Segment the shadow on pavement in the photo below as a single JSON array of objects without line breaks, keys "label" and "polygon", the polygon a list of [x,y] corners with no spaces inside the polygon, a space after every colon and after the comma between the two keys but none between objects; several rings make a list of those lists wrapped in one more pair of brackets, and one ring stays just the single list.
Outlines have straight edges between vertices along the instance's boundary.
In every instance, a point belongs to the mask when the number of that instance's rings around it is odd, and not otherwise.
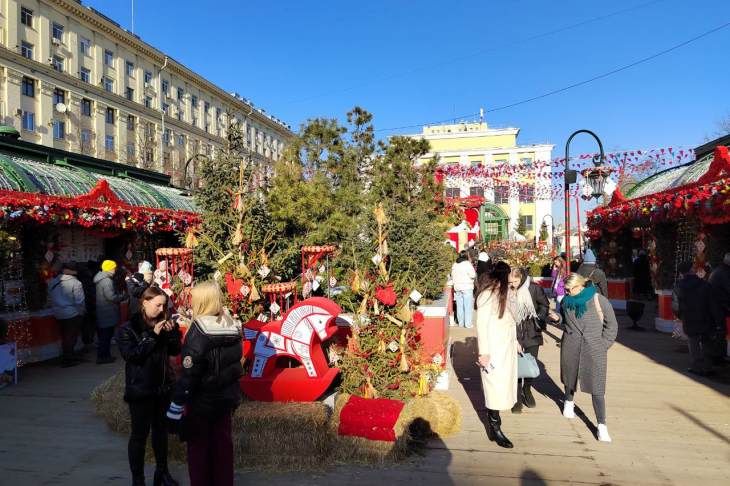
[{"label": "shadow on pavement", "polygon": [[688,412],[671,404],[667,405],[696,425],[700,428],[703,429],[716,437],[730,445],[730,438],[727,436],[711,427],[704,422]]},{"label": "shadow on pavement", "polygon": [[718,366],[714,368],[715,375],[711,377],[701,377],[688,372],[690,362],[686,342],[667,334],[656,331],[654,325],[655,307],[647,306],[647,310],[638,323],[645,331],[639,332],[626,329],[630,326],[631,321],[624,311],[616,311],[616,316],[619,322],[619,330],[617,342],[629,348],[674,371],[690,378],[698,383],[708,387],[730,397],[730,365]]},{"label": "shadow on pavement", "polygon": [[486,435],[487,421],[487,414],[481,382],[481,372],[476,363],[478,359],[478,345],[476,337],[468,337],[463,341],[457,341],[453,343],[452,352],[452,365],[456,376],[466,393],[472,405],[484,427]]}]

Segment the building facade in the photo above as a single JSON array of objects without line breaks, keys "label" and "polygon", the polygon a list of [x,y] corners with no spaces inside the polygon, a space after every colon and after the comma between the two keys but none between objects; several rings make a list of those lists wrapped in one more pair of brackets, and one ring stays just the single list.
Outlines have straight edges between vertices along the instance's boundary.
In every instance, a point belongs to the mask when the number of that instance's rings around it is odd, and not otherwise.
[{"label": "building facade", "polygon": [[0,123],[16,127],[24,140],[69,151],[167,173],[178,185],[182,180],[185,163],[196,154],[212,155],[224,143],[229,120],[240,124],[250,151],[263,160],[277,160],[281,155],[285,144],[293,135],[289,126],[253,106],[252,102],[235,93],[228,93],[140,39],[97,11],[74,0],[0,0]]},{"label": "building facade", "polygon": [[421,134],[408,136],[429,140],[431,151],[423,157],[421,163],[436,158],[445,176],[446,198],[463,198],[471,196],[480,196],[499,207],[509,219],[509,234],[514,235],[519,228],[528,240],[540,234],[541,224],[545,221],[550,242],[552,237],[552,220],[546,218],[551,212],[552,200],[551,163],[553,144],[517,145],[518,128],[490,128],[484,120],[477,122],[428,126],[424,127]]}]

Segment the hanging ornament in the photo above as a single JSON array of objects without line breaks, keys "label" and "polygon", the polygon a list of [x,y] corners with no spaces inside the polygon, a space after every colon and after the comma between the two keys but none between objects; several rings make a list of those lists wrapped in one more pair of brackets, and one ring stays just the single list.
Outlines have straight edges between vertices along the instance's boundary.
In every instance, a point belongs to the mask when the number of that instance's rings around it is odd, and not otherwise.
[{"label": "hanging ornament", "polygon": [[418,396],[423,396],[428,394],[429,390],[428,381],[425,373],[421,373],[419,377]]},{"label": "hanging ornament", "polygon": [[387,349],[392,352],[394,353],[398,351],[400,349],[399,346],[398,342],[394,340],[392,340],[388,345]]},{"label": "hanging ornament", "polygon": [[52,250],[48,249],[44,256],[45,260],[49,263],[50,263],[53,261],[54,257],[54,253]]},{"label": "hanging ornament", "polygon": [[374,210],[374,213],[376,221],[379,226],[386,224],[387,220],[387,218],[384,210],[381,203],[380,202]]},{"label": "hanging ornament", "polygon": [[319,280],[315,278],[315,279],[311,284],[312,293],[318,290],[320,286],[320,282]]},{"label": "hanging ornament", "polygon": [[412,313],[409,305],[406,303],[401,307],[396,315],[396,316],[400,321],[407,322],[405,323],[411,322],[412,318]]},{"label": "hanging ornament", "polygon": [[[234,257],[234,254],[230,252],[221,258],[217,261],[218,266],[220,266],[224,264],[229,259]],[[160,263],[164,263],[164,260],[163,262]]]},{"label": "hanging ornament", "polygon": [[432,363],[437,366],[441,366],[443,364],[444,360],[442,355],[440,354],[442,353],[438,353],[434,355],[432,359]]},{"label": "hanging ornament", "polygon": [[198,240],[195,233],[194,229],[190,228],[187,232],[186,234],[185,241],[185,247],[191,249],[196,248],[198,245]]},{"label": "hanging ornament", "polygon": [[373,399],[378,398],[379,395],[377,391],[372,384],[370,379],[368,376],[366,379],[366,383],[364,393],[364,398],[369,399]]},{"label": "hanging ornament", "polygon": [[389,255],[389,251],[388,244],[387,240],[384,239],[381,245],[381,252],[383,256],[385,256]]},{"label": "hanging ornament", "polygon": [[410,366],[406,357],[405,353],[401,354],[400,364],[399,368],[401,372],[405,373],[409,372],[410,368]]},{"label": "hanging ornament", "polygon": [[318,270],[319,273],[324,273],[326,272],[326,268],[325,265],[321,265]]},{"label": "hanging ornament", "polygon": [[[367,300],[368,302],[367,296],[363,298],[361,302],[358,310],[358,314],[361,316],[365,315],[367,312]],[[306,285],[305,283],[305,287],[306,289]]]},{"label": "hanging ornament", "polygon": [[372,263],[377,266],[377,265],[381,264],[383,260],[381,255],[379,254],[375,254],[371,259]]},{"label": "hanging ornament", "polygon": [[310,281],[306,281],[303,286],[302,293],[305,298],[309,296],[312,292],[312,284]]},{"label": "hanging ornament", "polygon": [[258,269],[258,273],[261,278],[264,279],[270,274],[270,269],[267,265],[263,265]]},{"label": "hanging ornament", "polygon": [[314,279],[313,273],[311,269],[307,269],[306,273],[305,271],[305,276],[306,280],[310,281]]},{"label": "hanging ornament", "polygon": [[419,291],[414,289],[409,295],[410,301],[411,299],[414,303],[418,303],[422,297],[422,295]]},{"label": "hanging ornament", "polygon": [[272,315],[272,316],[278,314],[281,308],[280,307],[276,302],[272,302],[270,306],[270,311]]},{"label": "hanging ornament", "polygon": [[356,270],[353,276],[353,278],[350,287],[353,293],[357,294],[360,292],[361,286],[360,276],[358,271]]},{"label": "hanging ornament", "polygon": [[384,353],[386,350],[386,344],[383,339],[379,340],[377,350],[380,353]]},{"label": "hanging ornament", "polygon": [[240,246],[243,241],[243,232],[241,223],[238,223],[236,227],[232,241],[233,246]]},{"label": "hanging ornament", "polygon": [[242,257],[239,264],[239,270],[242,276],[243,277],[247,277],[250,275],[250,271],[248,267],[245,263],[243,257]]},{"label": "hanging ornament", "polygon": [[245,285],[242,285],[239,292],[245,298],[249,295],[250,291],[251,290],[249,286],[244,284]]},{"label": "hanging ornament", "polygon": [[333,276],[331,276],[329,280],[329,286],[330,288],[334,288],[336,286],[337,282],[336,278]]},{"label": "hanging ornament", "polygon": [[581,193],[581,198],[585,200],[589,200],[593,197],[592,192],[590,185],[586,182],[585,181],[582,185],[581,189],[582,195]]},{"label": "hanging ornament", "polygon": [[262,248],[260,257],[262,265],[267,266],[269,265],[269,259],[266,252]]},{"label": "hanging ornament", "polygon": [[133,254],[131,249],[131,245],[129,245],[125,254],[125,257],[127,261],[131,261]]},{"label": "hanging ornament", "polygon": [[250,285],[251,289],[249,297],[249,302],[255,302],[259,300],[261,298],[253,280],[252,280]]},{"label": "hanging ornament", "polygon": [[222,275],[222,274],[219,270],[215,270],[217,271],[213,274],[213,278],[215,281],[219,281],[221,279]]}]

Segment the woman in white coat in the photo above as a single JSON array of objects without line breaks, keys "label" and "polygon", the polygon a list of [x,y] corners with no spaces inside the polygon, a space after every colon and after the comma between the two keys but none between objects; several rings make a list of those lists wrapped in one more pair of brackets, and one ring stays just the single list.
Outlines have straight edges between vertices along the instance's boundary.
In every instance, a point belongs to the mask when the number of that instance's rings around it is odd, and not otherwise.
[{"label": "woman in white coat", "polygon": [[506,262],[498,262],[490,273],[481,277],[477,289],[477,329],[479,356],[478,364],[482,371],[481,375],[486,407],[488,412],[487,434],[490,440],[505,448],[510,448],[514,446],[501,430],[500,410],[511,410],[517,401],[517,383],[518,379],[517,366],[518,343],[516,333],[516,324],[512,310],[514,298],[509,289],[509,278],[511,270]]}]

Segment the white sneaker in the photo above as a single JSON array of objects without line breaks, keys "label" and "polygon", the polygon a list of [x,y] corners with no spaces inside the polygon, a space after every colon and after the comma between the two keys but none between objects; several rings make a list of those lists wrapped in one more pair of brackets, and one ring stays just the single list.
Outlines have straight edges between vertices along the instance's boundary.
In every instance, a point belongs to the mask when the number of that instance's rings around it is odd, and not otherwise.
[{"label": "white sneaker", "polygon": [[566,418],[571,419],[575,418],[575,413],[574,409],[575,405],[574,401],[565,401],[564,404],[563,412],[563,416]]},{"label": "white sneaker", "polygon": [[611,438],[608,432],[607,426],[604,424],[599,424],[598,427],[598,440],[602,442],[608,442],[608,443],[612,442]]}]

